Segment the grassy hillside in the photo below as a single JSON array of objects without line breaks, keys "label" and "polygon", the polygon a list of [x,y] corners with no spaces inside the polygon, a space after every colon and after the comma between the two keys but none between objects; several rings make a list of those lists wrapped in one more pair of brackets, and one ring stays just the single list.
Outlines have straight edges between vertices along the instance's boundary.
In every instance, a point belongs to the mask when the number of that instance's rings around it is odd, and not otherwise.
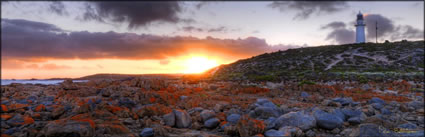
[{"label": "grassy hillside", "polygon": [[[423,78],[424,62],[424,41],[417,41],[411,42],[403,41],[405,42],[381,43],[376,44],[374,43],[354,44],[338,45],[322,46],[293,49],[264,54],[250,58],[241,60],[231,64],[221,66],[213,73],[211,78],[215,80],[241,80],[245,79],[263,81],[267,81],[291,79],[333,79],[337,78],[348,79],[358,79],[362,77],[378,78],[385,79],[389,75],[396,75],[402,77],[406,76],[410,78]],[[379,75],[378,77],[374,75]]]}]

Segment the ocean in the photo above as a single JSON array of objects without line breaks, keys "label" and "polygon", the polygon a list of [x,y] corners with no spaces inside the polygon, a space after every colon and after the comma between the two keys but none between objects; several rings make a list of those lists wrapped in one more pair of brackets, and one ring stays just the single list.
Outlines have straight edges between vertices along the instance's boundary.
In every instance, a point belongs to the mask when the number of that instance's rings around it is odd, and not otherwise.
[{"label": "ocean", "polygon": [[[21,80],[17,79],[17,80],[6,79],[2,79],[1,81],[1,85],[8,85],[12,83],[30,84],[41,84],[45,85],[58,84],[63,82],[65,80]],[[73,82],[86,82],[89,80],[73,80]]]}]

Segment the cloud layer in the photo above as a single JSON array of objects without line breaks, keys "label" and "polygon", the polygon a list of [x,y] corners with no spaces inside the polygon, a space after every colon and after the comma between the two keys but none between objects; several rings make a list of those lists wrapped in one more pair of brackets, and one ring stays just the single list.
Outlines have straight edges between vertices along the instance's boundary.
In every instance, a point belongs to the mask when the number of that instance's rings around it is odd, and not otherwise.
[{"label": "cloud layer", "polygon": [[296,11],[296,16],[292,19],[296,19],[300,20],[309,18],[313,13],[316,13],[316,15],[333,13],[336,12],[340,11],[344,9],[348,6],[346,2],[338,1],[322,1],[318,2],[306,1],[276,1],[268,5],[270,7],[274,9],[278,9],[283,12],[286,10],[291,10]]},{"label": "cloud layer", "polygon": [[213,55],[226,55],[241,58],[248,57],[266,52],[298,47],[289,45],[278,45],[272,46],[267,44],[265,40],[254,37],[250,37],[243,39],[220,39],[209,37],[202,39],[191,37],[172,37],[143,34],[108,32],[97,32],[77,31],[67,32],[51,24],[26,20],[2,19],[2,56],[8,59],[26,60],[37,59],[98,59],[102,58],[121,59],[164,59],[171,57],[185,55],[191,52],[200,51]]},{"label": "cloud layer", "polygon": [[87,3],[84,15],[83,16],[83,20],[94,20],[102,22],[121,23],[128,23],[128,28],[132,29],[147,25],[153,22],[170,22],[175,23],[179,21],[187,21],[189,20],[179,18],[177,14],[182,11],[182,9],[178,1],[172,1],[168,2],[93,2]]}]

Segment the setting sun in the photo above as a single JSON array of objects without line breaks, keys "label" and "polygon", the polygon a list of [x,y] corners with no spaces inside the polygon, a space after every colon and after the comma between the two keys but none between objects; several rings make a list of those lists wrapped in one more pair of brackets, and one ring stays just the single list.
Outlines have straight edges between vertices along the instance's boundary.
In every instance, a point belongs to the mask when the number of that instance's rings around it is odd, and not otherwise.
[{"label": "setting sun", "polygon": [[184,73],[201,73],[211,68],[215,67],[219,65],[217,62],[218,61],[213,60],[203,57],[192,57],[188,59],[185,62],[186,70],[185,68]]}]

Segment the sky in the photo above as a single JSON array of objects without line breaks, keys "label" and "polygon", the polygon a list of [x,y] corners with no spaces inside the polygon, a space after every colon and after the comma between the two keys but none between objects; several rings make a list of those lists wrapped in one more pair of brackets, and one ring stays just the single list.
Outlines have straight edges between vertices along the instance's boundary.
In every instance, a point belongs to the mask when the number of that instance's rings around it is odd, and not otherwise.
[{"label": "sky", "polygon": [[147,2],[86,2],[82,1],[66,2],[58,2],[1,2],[1,28],[2,33],[1,78],[6,79],[52,78],[63,77],[75,78],[98,73],[144,74],[163,73],[198,73],[221,64],[227,64],[242,59],[258,55],[263,53],[302,47],[354,43],[355,37],[355,25],[356,16],[360,11],[365,15],[366,29],[366,41],[375,43],[375,22],[378,21],[378,42],[390,41],[411,40],[423,40],[424,22],[424,1],[394,2],[368,1],[364,2],[354,1],[307,2],[303,1],[234,1],[230,2],[220,1],[199,2],[195,1]]}]

